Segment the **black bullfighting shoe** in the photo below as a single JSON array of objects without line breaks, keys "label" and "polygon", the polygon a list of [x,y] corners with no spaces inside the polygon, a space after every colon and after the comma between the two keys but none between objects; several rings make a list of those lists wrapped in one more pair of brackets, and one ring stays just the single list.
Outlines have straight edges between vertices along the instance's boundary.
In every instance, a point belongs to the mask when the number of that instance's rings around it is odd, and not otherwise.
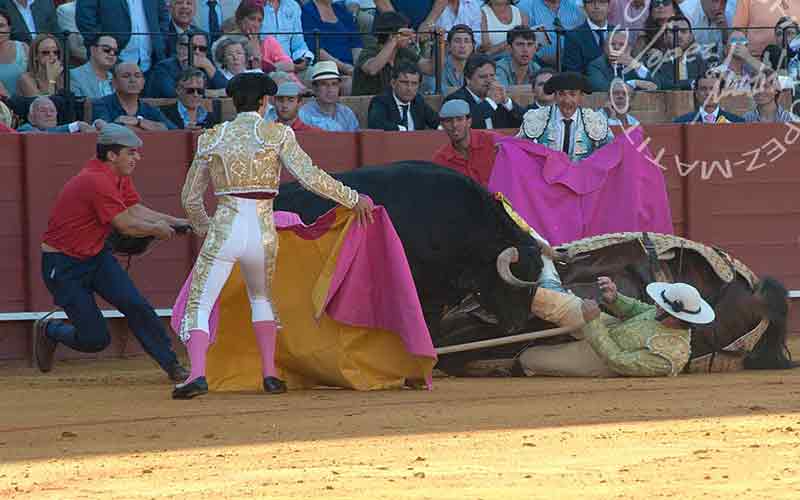
[{"label": "black bullfighting shoe", "polygon": [[279,394],[286,393],[288,389],[285,382],[280,379],[276,377],[268,376],[263,379],[263,383],[264,391],[269,394]]},{"label": "black bullfighting shoe", "polygon": [[183,382],[188,378],[190,373],[188,370],[178,363],[175,363],[167,372],[169,379],[174,382],[179,383]]},{"label": "black bullfighting shoe", "polygon": [[33,341],[34,357],[37,365],[40,371],[45,373],[51,371],[53,365],[54,355],[57,345],[58,344],[46,335],[47,328],[51,320],[47,319],[37,319],[33,326]]},{"label": "black bullfighting shoe", "polygon": [[190,399],[208,393],[208,386],[205,377],[199,377],[188,383],[177,384],[174,389],[172,395],[172,399]]}]

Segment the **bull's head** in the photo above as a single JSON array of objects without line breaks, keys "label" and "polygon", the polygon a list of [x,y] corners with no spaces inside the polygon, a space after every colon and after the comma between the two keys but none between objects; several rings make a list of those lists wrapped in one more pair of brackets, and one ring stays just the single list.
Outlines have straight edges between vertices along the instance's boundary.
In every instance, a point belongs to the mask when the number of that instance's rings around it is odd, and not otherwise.
[{"label": "bull's head", "polygon": [[519,331],[524,328],[530,316],[531,301],[537,285],[536,281],[542,268],[542,262],[539,248],[535,246],[506,247],[497,256],[495,262],[495,268],[485,284],[485,288],[480,295],[480,300],[484,307],[495,314],[502,329],[510,333]]}]

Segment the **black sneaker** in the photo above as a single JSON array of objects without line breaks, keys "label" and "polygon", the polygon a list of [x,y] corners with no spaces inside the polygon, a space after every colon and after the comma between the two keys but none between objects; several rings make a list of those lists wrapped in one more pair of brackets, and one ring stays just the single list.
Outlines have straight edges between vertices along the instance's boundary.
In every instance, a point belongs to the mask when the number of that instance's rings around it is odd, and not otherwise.
[{"label": "black sneaker", "polygon": [[190,399],[208,393],[208,386],[205,377],[199,377],[188,383],[181,383],[176,385],[172,393],[172,399]]},{"label": "black sneaker", "polygon": [[52,370],[54,359],[54,354],[57,346],[56,342],[49,338],[46,334],[48,326],[52,320],[48,319],[39,319],[34,322],[33,329],[33,355],[38,368],[41,372],[46,373]]},{"label": "black sneaker", "polygon": [[288,389],[285,382],[280,379],[276,377],[269,376],[263,379],[263,383],[264,391],[269,394],[279,394],[286,393]]}]

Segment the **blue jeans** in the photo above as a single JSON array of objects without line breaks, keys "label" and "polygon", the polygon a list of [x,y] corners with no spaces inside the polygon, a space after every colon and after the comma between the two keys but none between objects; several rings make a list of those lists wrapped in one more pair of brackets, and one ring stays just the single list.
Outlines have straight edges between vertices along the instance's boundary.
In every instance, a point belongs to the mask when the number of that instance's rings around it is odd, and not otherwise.
[{"label": "blue jeans", "polygon": [[130,328],[145,350],[168,373],[178,362],[165,329],[153,308],[137,289],[127,273],[113,256],[107,247],[97,255],[85,260],[76,259],[62,253],[42,252],[42,272],[44,281],[56,304],[63,308],[72,325],[61,322],[50,322],[46,333],[49,338],[80,352],[100,352],[108,346],[111,339],[106,322],[95,300],[95,293],[117,308],[127,319]]}]

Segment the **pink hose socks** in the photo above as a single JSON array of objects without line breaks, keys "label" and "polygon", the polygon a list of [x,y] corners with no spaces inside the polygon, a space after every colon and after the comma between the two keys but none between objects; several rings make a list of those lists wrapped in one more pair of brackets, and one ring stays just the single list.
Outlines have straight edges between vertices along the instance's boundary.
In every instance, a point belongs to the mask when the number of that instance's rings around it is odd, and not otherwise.
[{"label": "pink hose socks", "polygon": [[277,377],[277,372],[275,366],[275,354],[277,331],[277,323],[274,321],[258,321],[253,323],[253,327],[262,358],[262,373],[264,377]]},{"label": "pink hose socks", "polygon": [[191,366],[190,373],[186,383],[190,383],[199,377],[205,377],[206,371],[206,358],[210,343],[209,334],[202,330],[197,329],[189,331],[189,339],[186,344]]}]

